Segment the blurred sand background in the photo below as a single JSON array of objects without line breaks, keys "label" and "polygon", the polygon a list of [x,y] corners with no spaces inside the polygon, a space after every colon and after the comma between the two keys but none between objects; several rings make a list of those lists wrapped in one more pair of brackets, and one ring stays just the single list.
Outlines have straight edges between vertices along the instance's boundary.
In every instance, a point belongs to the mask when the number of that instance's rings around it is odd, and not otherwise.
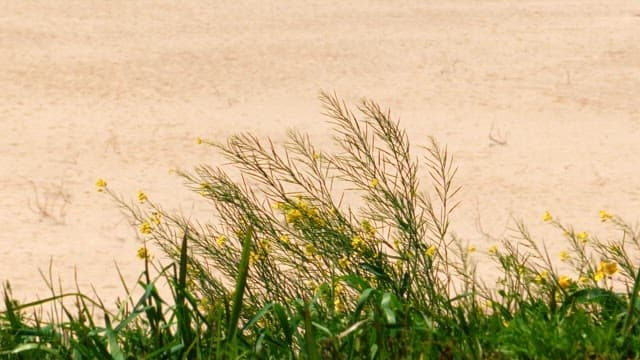
[{"label": "blurred sand background", "polygon": [[[0,12],[0,281],[11,280],[15,295],[22,301],[48,295],[38,269],[48,272],[49,260],[65,288],[73,288],[75,270],[83,290],[91,284],[108,302],[123,294],[113,262],[117,262],[130,286],[143,267],[135,255],[141,239],[110,199],[95,191],[95,179],[103,177],[115,191],[133,200],[139,188],[167,209],[188,214],[207,214],[207,208],[182,187],[182,180],[167,172],[173,167],[187,170],[199,163],[222,164],[212,150],[195,144],[196,137],[219,140],[243,130],[282,141],[288,127],[308,132],[320,147],[333,148],[317,97],[320,90],[334,91],[352,105],[364,96],[379,102],[407,129],[414,145],[425,145],[430,134],[449,147],[457,162],[461,205],[454,217],[453,231],[477,246],[480,256],[494,241],[490,237],[510,236],[511,218],[523,219],[554,253],[563,248],[562,236],[541,223],[545,209],[581,230],[612,236],[598,220],[598,210],[605,209],[636,223],[640,212],[640,4],[636,1],[484,1],[197,1],[2,1]],[[489,138],[490,134],[507,142],[500,146]]]}]

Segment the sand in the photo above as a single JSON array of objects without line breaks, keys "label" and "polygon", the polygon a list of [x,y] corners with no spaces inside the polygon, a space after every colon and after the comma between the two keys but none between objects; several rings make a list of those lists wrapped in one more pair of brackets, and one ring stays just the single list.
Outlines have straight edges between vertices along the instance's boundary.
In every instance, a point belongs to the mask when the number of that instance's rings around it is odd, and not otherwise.
[{"label": "sand", "polygon": [[167,209],[188,214],[206,214],[207,208],[182,186],[182,180],[168,173],[169,168],[189,169],[198,164],[220,165],[222,160],[212,150],[194,143],[197,136],[219,141],[241,130],[282,141],[287,127],[306,131],[320,147],[333,147],[317,96],[320,91],[334,91],[352,105],[364,96],[392,109],[392,116],[407,128],[417,156],[430,135],[447,144],[459,167],[457,182],[463,187],[452,230],[484,252],[499,237],[510,237],[514,219],[523,219],[554,254],[563,248],[562,236],[541,222],[545,209],[578,229],[612,237],[611,229],[597,220],[601,208],[636,222],[640,205],[638,156],[640,149],[640,4],[635,1],[363,1],[179,1],[2,1],[0,24],[0,281],[10,280],[16,296],[23,301],[48,295],[38,270],[47,272],[51,260],[53,276],[72,289],[76,272],[82,290],[92,285],[108,303],[123,293],[114,265],[116,261],[130,286],[143,267],[135,255],[141,240],[112,200],[94,191],[96,178],[104,178],[115,191],[133,200],[139,188]]}]

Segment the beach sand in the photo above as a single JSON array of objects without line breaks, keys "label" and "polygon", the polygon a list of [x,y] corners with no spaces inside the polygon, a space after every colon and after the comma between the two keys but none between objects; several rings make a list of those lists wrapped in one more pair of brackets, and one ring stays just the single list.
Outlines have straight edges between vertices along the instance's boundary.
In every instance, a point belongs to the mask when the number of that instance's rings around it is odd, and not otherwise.
[{"label": "beach sand", "polygon": [[[307,132],[320,148],[335,149],[317,97],[320,91],[334,92],[354,106],[363,96],[378,102],[406,127],[417,157],[431,134],[448,147],[459,167],[460,205],[453,217],[452,231],[478,248],[478,257],[500,237],[510,237],[515,219],[526,221],[534,235],[555,254],[565,246],[560,234],[541,222],[546,209],[565,222],[604,238],[612,236],[611,228],[598,222],[598,210],[605,209],[636,223],[640,207],[640,30],[640,4],[635,1],[374,1],[279,1],[96,1],[24,1],[2,1],[0,32],[0,281],[10,280],[16,297],[23,301],[47,296],[48,290],[38,271],[48,272],[67,289],[74,288],[74,276],[86,292],[91,283],[107,303],[124,294],[115,266],[116,261],[128,285],[132,285],[143,267],[136,254],[142,240],[113,201],[94,190],[97,178],[104,178],[113,190],[134,201],[139,188],[168,210],[186,214],[207,214],[208,208],[184,188],[182,179],[168,173],[170,169],[188,170],[198,164],[222,165],[222,159],[210,148],[196,145],[197,136],[218,141],[243,130],[281,142],[288,127]],[[480,273],[490,275],[492,267],[482,266]]]}]

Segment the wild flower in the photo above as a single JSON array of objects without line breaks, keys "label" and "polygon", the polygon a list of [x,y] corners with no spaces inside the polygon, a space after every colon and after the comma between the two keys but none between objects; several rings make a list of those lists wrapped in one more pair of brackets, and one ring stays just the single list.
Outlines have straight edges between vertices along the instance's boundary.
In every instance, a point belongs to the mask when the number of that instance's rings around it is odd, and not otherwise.
[{"label": "wild flower", "polygon": [[430,258],[434,256],[437,250],[437,247],[434,245],[430,245],[427,249],[425,253],[427,257],[431,257]]},{"label": "wild flower", "polygon": [[596,281],[600,281],[604,279],[605,275],[605,273],[603,271],[599,270],[594,274],[594,280]]},{"label": "wild flower", "polygon": [[376,231],[375,229],[368,220],[367,221],[366,219],[361,222],[361,226],[364,233],[367,237],[371,238],[375,237]]},{"label": "wild flower", "polygon": [[549,211],[545,211],[543,215],[543,221],[545,222],[549,222],[553,220],[553,217]]},{"label": "wild flower", "polygon": [[306,244],[304,248],[304,252],[305,256],[310,257],[314,256],[317,252],[317,251],[313,244]]},{"label": "wild flower", "polygon": [[150,219],[154,224],[158,225],[161,223],[162,215],[160,212],[156,211],[154,211],[151,216]]},{"label": "wild flower", "polygon": [[95,183],[98,192],[103,192],[106,187],[107,187],[107,183],[104,179],[100,178],[96,181],[96,185]]},{"label": "wild flower", "polygon": [[297,209],[291,209],[286,212],[286,214],[285,221],[289,224],[295,224],[301,221],[303,217],[301,211]]},{"label": "wild flower", "polygon": [[613,218],[613,215],[604,210],[600,210],[599,213],[599,217],[601,222],[605,222]]},{"label": "wild flower", "polygon": [[534,278],[534,281],[538,284],[542,284],[546,282],[548,278],[548,271],[545,270],[541,272]]},{"label": "wild flower", "polygon": [[370,181],[369,186],[369,187],[374,189],[378,187],[379,185],[379,180],[377,178],[374,178]]},{"label": "wild flower", "polygon": [[563,275],[558,278],[558,283],[561,288],[566,289],[571,286],[571,285],[573,282],[573,280],[569,277],[565,275]]},{"label": "wild flower", "polygon": [[140,226],[139,229],[140,233],[147,235],[152,233],[152,228],[148,221],[144,221]]},{"label": "wild flower", "polygon": [[222,234],[218,236],[215,241],[218,247],[223,247],[225,244],[227,240],[226,236]]},{"label": "wild flower", "polygon": [[469,245],[467,249],[467,252],[470,253],[474,253],[476,251],[476,247],[473,245]]},{"label": "wild flower", "polygon": [[146,246],[142,246],[144,247],[140,247],[137,251],[137,257],[143,260],[150,260],[151,256]]},{"label": "wild flower", "polygon": [[589,236],[587,232],[583,231],[576,235],[576,237],[581,243],[586,244],[586,243],[588,240]]},{"label": "wild flower", "polygon": [[254,265],[262,259],[262,258],[260,255],[253,251],[251,251],[249,257],[249,263],[252,267]]},{"label": "wild flower", "polygon": [[283,234],[279,236],[279,238],[280,242],[284,244],[290,244],[290,240],[288,235],[287,234]]},{"label": "wild flower", "polygon": [[141,190],[139,190],[137,194],[137,198],[140,204],[141,204],[145,203],[148,199],[147,195]]},{"label": "wild flower", "polygon": [[361,236],[357,235],[356,235],[352,238],[351,245],[352,247],[355,251],[360,253],[363,252],[366,247],[366,245],[364,241]]},{"label": "wild flower", "polygon": [[570,259],[571,257],[570,253],[568,251],[564,250],[562,251],[560,251],[559,256],[561,261],[566,261]]},{"label": "wild flower", "polygon": [[496,245],[493,245],[489,247],[488,252],[489,255],[497,255],[498,251],[498,249]]},{"label": "wild flower", "polygon": [[616,262],[608,261],[601,261],[598,267],[598,272],[602,272],[607,275],[612,275],[617,273],[618,271],[618,265]]},{"label": "wild flower", "polygon": [[347,269],[351,264],[350,260],[345,255],[338,260],[338,265],[343,269]]}]

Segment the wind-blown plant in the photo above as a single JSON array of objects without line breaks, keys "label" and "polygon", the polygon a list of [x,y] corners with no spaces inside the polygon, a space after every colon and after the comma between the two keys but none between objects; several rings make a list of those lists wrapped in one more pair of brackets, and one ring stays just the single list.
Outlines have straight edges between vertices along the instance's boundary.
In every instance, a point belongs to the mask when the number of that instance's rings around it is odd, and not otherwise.
[{"label": "wind-blown plant", "polygon": [[[447,149],[430,137],[422,161],[414,157],[405,130],[375,103],[364,99],[354,111],[332,94],[319,96],[334,132],[335,152],[317,149],[306,135],[291,130],[282,146],[244,133],[222,142],[196,140],[219,151],[240,175],[235,177],[223,169],[202,165],[190,172],[178,171],[188,186],[214,207],[216,223],[202,223],[164,210],[139,191],[136,205],[114,193],[102,179],[96,183],[98,191],[110,194],[130,217],[145,242],[137,254],[146,264],[139,282],[145,293],[135,302],[126,287],[128,302],[120,303],[116,314],[109,313],[100,302],[93,304],[106,315],[104,328],[89,320],[88,297],[78,294],[55,294],[50,300],[20,305],[5,292],[6,311],[0,314],[0,355],[48,354],[49,358],[83,357],[102,358],[331,358],[576,358],[638,358],[640,345],[640,272],[633,256],[640,251],[639,233],[619,218],[602,210],[599,217],[622,233],[622,240],[602,241],[583,231],[577,232],[545,213],[542,220],[560,230],[570,247],[559,256],[574,272],[560,273],[545,247],[533,239],[523,222],[517,222],[516,236],[486,250],[502,274],[495,285],[486,285],[475,275],[475,245],[468,246],[449,232],[451,214],[457,206],[456,168]],[[63,306],[62,320],[45,324],[35,315],[35,323],[27,321],[26,309],[69,296],[77,298],[78,316]],[[156,278],[168,280],[172,301],[165,301],[155,286]],[[158,266],[150,252],[159,247],[172,262],[167,266]],[[419,179],[427,178],[431,184],[421,190]]]}]

